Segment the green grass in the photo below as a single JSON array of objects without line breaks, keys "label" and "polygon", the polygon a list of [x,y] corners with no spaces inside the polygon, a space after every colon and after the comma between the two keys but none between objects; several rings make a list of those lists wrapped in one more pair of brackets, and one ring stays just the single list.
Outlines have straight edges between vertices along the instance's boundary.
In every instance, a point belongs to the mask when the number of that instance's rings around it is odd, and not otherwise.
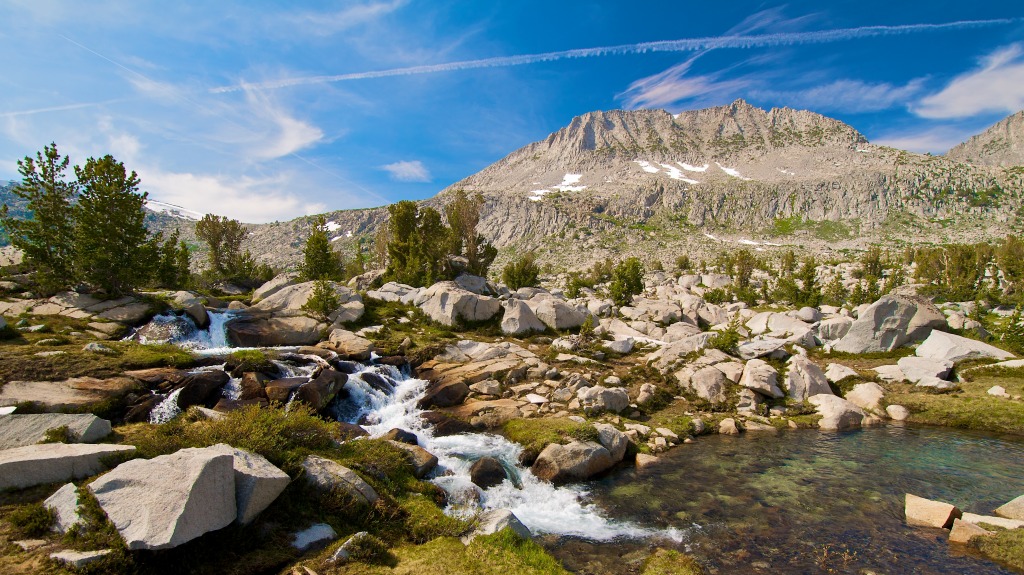
[{"label": "green grass", "polygon": [[694,558],[673,550],[658,549],[645,561],[641,575],[703,575],[706,571]]},{"label": "green grass", "polygon": [[390,550],[396,560],[393,566],[353,563],[337,568],[332,573],[339,575],[424,575],[569,575],[560,563],[534,541],[521,538],[508,528],[495,534],[476,538],[466,547],[456,538],[442,537],[423,545],[404,545]]},{"label": "green grass", "polygon": [[188,414],[161,425],[142,423],[117,428],[122,443],[137,446],[137,456],[147,458],[174,452],[184,447],[202,447],[223,443],[260,454],[286,471],[296,471],[303,458],[311,452],[330,448],[340,433],[337,423],[323,420],[313,414],[310,408],[296,404],[286,411],[279,406],[264,408],[254,405],[231,412],[219,420],[193,420]]},{"label": "green grass", "polygon": [[579,423],[565,418],[540,418],[538,419],[514,419],[506,423],[503,429],[505,437],[510,440],[523,445],[525,450],[538,453],[547,445],[553,443],[565,444],[574,439],[595,441],[596,437],[596,429],[590,423]]},{"label": "green grass", "polygon": [[980,376],[973,381],[961,383],[961,392],[942,394],[930,393],[906,384],[891,384],[885,399],[886,404],[898,404],[907,407],[911,411],[910,421],[920,423],[967,429],[1024,435],[1024,402],[989,396],[986,391],[996,384],[1004,387],[1010,395],[1024,395],[1024,379],[1014,377]]},{"label": "green grass", "polygon": [[980,551],[992,559],[1019,571],[1024,571],[1024,529],[1014,529],[1012,530],[1001,530],[992,536],[975,538],[970,542],[977,546]]},{"label": "green grass", "polygon": [[419,494],[412,494],[398,501],[399,507],[408,514],[404,522],[410,539],[415,543],[426,543],[438,537],[458,537],[470,529],[470,522],[444,514],[435,502]]},{"label": "green grass", "polygon": [[24,334],[23,338],[0,342],[0,382],[15,381],[57,381],[75,377],[87,377],[107,378],[120,376],[126,370],[168,366],[183,368],[195,364],[195,358],[188,352],[172,345],[144,345],[133,342],[112,341],[103,343],[113,350],[113,354],[102,354],[82,351],[82,347],[92,338],[63,337],[68,341],[60,345],[46,348],[66,352],[59,355],[41,357],[34,355],[43,350],[33,342],[52,337],[45,334]]}]

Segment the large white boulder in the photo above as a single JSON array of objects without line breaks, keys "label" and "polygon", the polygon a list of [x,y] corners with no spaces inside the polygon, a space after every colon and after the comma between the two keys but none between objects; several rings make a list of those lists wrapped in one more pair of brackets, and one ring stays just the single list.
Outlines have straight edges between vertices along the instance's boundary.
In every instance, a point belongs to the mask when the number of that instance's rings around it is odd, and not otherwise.
[{"label": "large white boulder", "polygon": [[260,513],[276,500],[290,482],[289,476],[260,455],[235,448],[225,444],[218,444],[206,449],[211,452],[231,455],[233,459],[235,494],[237,513],[237,522],[244,525],[249,523]]},{"label": "large white boulder", "polygon": [[594,426],[598,431],[600,444],[607,449],[612,459],[616,463],[622,461],[627,449],[629,441],[628,437],[623,433],[610,424],[600,423],[595,423]]},{"label": "large white boulder", "polygon": [[56,483],[85,478],[106,470],[104,459],[113,455],[130,453],[136,449],[131,446],[51,443],[21,447],[0,451],[0,490],[12,488],[21,489],[41,484]]},{"label": "large white boulder", "polygon": [[216,449],[191,448],[147,460],[137,459],[122,464],[88,486],[130,550],[156,550],[173,548],[207,533],[227,526],[237,519],[233,457]]},{"label": "large white boulder", "polygon": [[782,398],[786,394],[779,388],[778,381],[778,374],[777,370],[765,361],[758,359],[751,359],[745,366],[741,377],[739,381],[739,385],[752,390],[766,397],[773,398]]},{"label": "large white boulder", "polygon": [[915,383],[937,379],[946,380],[955,365],[952,361],[922,357],[908,356],[899,359],[897,365],[907,381]]},{"label": "large white boulder", "polygon": [[475,294],[460,287],[455,282],[447,281],[437,283],[425,289],[417,299],[417,306],[434,321],[449,326],[453,326],[463,323],[472,323],[490,320],[501,310],[501,301],[495,298]]},{"label": "large white boulder", "polygon": [[552,329],[559,331],[576,328],[582,325],[586,320],[587,314],[581,311],[564,300],[542,294],[525,301],[539,320]]},{"label": "large white boulder", "polygon": [[0,450],[37,444],[44,439],[47,431],[67,426],[68,433],[75,442],[89,443],[97,441],[109,435],[112,431],[110,422],[90,414],[70,414],[49,413],[45,414],[22,414],[0,415]]},{"label": "large white boulder", "polygon": [[975,340],[935,330],[928,337],[916,350],[916,355],[920,357],[943,361],[958,362],[966,359],[983,358],[992,358],[1003,360],[1014,358],[1013,354],[991,345]]},{"label": "large white boulder", "polygon": [[847,353],[862,353],[890,351],[907,343],[924,339],[934,329],[944,327],[946,323],[945,317],[932,303],[896,295],[886,295],[863,310],[844,336],[833,346],[834,350]]},{"label": "large white boulder", "polygon": [[270,296],[285,288],[299,283],[299,273],[294,271],[283,273],[275,277],[254,290],[251,303],[256,304]]},{"label": "large white boulder", "polygon": [[555,483],[562,483],[585,480],[611,468],[615,463],[609,451],[599,443],[588,441],[574,441],[564,445],[553,443],[544,448],[537,458],[531,469],[534,475],[541,479]]},{"label": "large white boulder", "polygon": [[599,412],[606,411],[616,413],[620,412],[628,407],[629,403],[629,399],[627,391],[621,388],[608,388],[601,386],[596,386],[592,387],[582,387],[577,392],[577,397],[583,409]]},{"label": "large white boulder", "polygon": [[690,377],[688,387],[700,398],[715,404],[719,404],[724,403],[727,399],[726,390],[729,382],[724,373],[720,370],[713,366],[706,366],[695,371]]},{"label": "large white boulder", "polygon": [[[257,312],[268,312],[278,317],[289,316],[303,316],[308,314],[303,308],[313,293],[315,282],[310,281],[283,287],[251,307],[250,310]],[[341,284],[334,282],[327,282],[341,305],[328,316],[332,322],[343,323],[357,320],[363,315],[364,307],[361,296],[356,292]]]},{"label": "large white boulder", "polygon": [[65,533],[77,524],[81,523],[82,519],[79,513],[79,500],[77,488],[72,482],[63,486],[44,501],[43,505],[53,512],[55,520],[51,530]]},{"label": "large white boulder", "polygon": [[836,316],[821,321],[814,328],[815,334],[823,341],[832,341],[841,339],[848,333],[850,328],[854,322],[851,318],[843,316]]},{"label": "large white boulder", "polygon": [[827,379],[832,383],[836,383],[848,377],[859,377],[859,373],[848,366],[836,363],[829,363],[824,372]]},{"label": "large white boulder", "polygon": [[885,394],[885,390],[878,384],[874,382],[866,382],[855,385],[846,395],[845,399],[862,409],[874,412],[881,412],[881,402]]},{"label": "large white boulder", "polygon": [[502,318],[501,327],[502,332],[507,335],[520,336],[535,332],[542,332],[546,331],[547,327],[534,313],[532,309],[524,302],[518,299],[511,298],[501,304],[505,311]]},{"label": "large white boulder", "polygon": [[864,412],[853,403],[830,393],[814,395],[807,398],[808,403],[814,405],[818,414],[822,416],[819,422],[819,428],[827,430],[841,430],[860,427],[864,417]]},{"label": "large white boulder", "polygon": [[823,394],[833,395],[831,389],[824,373],[819,367],[805,357],[799,355],[795,355],[789,359],[785,380],[785,384],[789,396],[798,401],[803,401],[812,396]]}]

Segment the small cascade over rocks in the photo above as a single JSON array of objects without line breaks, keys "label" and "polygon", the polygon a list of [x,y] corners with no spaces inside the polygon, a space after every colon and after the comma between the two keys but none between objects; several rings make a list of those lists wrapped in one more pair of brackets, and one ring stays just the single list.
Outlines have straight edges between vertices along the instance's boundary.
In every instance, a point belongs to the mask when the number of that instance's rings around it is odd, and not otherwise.
[{"label": "small cascade over rocks", "polygon": [[[287,384],[285,405],[291,405],[303,383],[311,383],[328,369],[348,378],[325,410],[340,421],[360,425],[373,437],[379,437],[396,428],[416,434],[419,446],[438,458],[438,464],[429,479],[447,492],[449,501],[448,514],[470,517],[482,510],[509,509],[534,533],[573,536],[596,541],[607,541],[623,538],[666,538],[681,542],[684,533],[675,529],[663,530],[646,528],[630,523],[609,519],[597,505],[589,502],[586,487],[578,485],[556,486],[538,478],[518,463],[523,447],[496,434],[474,432],[435,437],[432,426],[423,418],[424,410],[417,405],[426,393],[428,381],[414,378],[395,366],[375,363],[360,363],[298,353],[295,347],[266,348],[277,356],[271,362],[282,384]],[[227,340],[225,326],[233,313],[210,312],[210,327],[206,330],[196,329],[190,318],[177,316],[158,316],[159,322],[183,327],[166,340],[201,355],[221,357],[245,348],[231,348]],[[483,490],[471,481],[471,467],[484,456],[499,461],[508,479]],[[172,391],[152,410],[149,420],[154,423],[166,422],[181,413],[180,388]],[[235,372],[219,389],[220,396],[229,401],[238,401],[244,390],[242,379]],[[229,364],[201,368],[195,371],[226,370]],[[269,397],[272,385],[265,389]]]},{"label": "small cascade over rocks", "polygon": [[[340,421],[360,424],[373,437],[379,437],[396,428],[416,433],[419,445],[439,459],[431,481],[446,491],[449,497],[448,513],[469,517],[480,510],[509,509],[534,533],[574,536],[597,541],[606,541],[622,538],[666,538],[681,542],[684,534],[677,530],[656,530],[607,518],[599,507],[587,502],[586,487],[575,485],[557,487],[534,476],[532,472],[518,463],[522,447],[498,435],[487,433],[465,433],[435,438],[432,427],[422,418],[424,412],[416,405],[429,384],[426,380],[411,378],[393,366],[371,364],[349,377],[344,398],[340,396],[330,408]],[[471,481],[471,468],[474,462],[484,457],[492,457],[500,461],[508,479],[488,489],[481,489]]]},{"label": "small cascade over rocks", "polygon": [[193,318],[184,312],[180,313],[170,312],[154,316],[150,322],[142,326],[125,338],[145,344],[173,344],[204,355],[215,355],[219,353],[229,353],[239,348],[231,348],[227,338],[226,325],[237,313],[229,310],[224,312],[208,311],[210,323],[206,329],[198,328]]}]

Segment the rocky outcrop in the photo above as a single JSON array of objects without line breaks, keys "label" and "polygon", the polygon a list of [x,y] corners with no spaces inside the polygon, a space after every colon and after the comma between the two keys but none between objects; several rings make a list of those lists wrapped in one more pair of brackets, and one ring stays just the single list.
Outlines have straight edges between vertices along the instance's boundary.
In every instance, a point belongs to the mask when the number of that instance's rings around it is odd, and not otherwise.
[{"label": "rocky outcrop", "polygon": [[829,393],[813,395],[807,398],[808,403],[814,405],[818,414],[822,416],[818,424],[819,428],[826,430],[842,430],[860,427],[865,416],[864,412],[856,404]]},{"label": "rocky outcrop", "polygon": [[89,377],[77,377],[61,381],[9,381],[0,388],[0,407],[29,403],[37,409],[48,412],[84,410],[96,404],[119,398],[132,391],[138,389],[139,384],[131,378],[119,377],[104,379]]},{"label": "rocky outcrop", "polygon": [[225,527],[237,519],[233,457],[217,450],[189,448],[148,460],[133,460],[122,464],[89,485],[90,490],[130,550],[155,550],[173,548],[208,532]]},{"label": "rocky outcrop", "polygon": [[605,447],[598,443],[590,441],[573,441],[564,445],[553,443],[545,447],[538,456],[531,468],[534,475],[543,480],[558,484],[586,480],[611,468],[615,463],[610,453]]},{"label": "rocky outcrop", "polygon": [[501,309],[501,300],[487,296],[482,296],[464,289],[454,282],[447,281],[437,283],[424,290],[417,300],[416,305],[429,317],[433,320],[444,325],[451,326],[488,321],[495,317]]},{"label": "rocky outcrop", "polygon": [[44,507],[52,511],[54,515],[54,523],[51,529],[56,532],[65,533],[83,521],[79,511],[80,502],[77,487],[71,482],[61,487],[43,502]]},{"label": "rocky outcrop", "polygon": [[595,413],[606,412],[619,413],[628,407],[629,403],[629,399],[628,394],[625,389],[617,388],[608,388],[601,386],[581,387],[577,392],[577,398],[579,399],[581,408]]},{"label": "rocky outcrop", "polygon": [[777,370],[765,361],[758,359],[752,359],[746,363],[738,385],[750,389],[766,397],[773,398],[781,398],[785,396],[784,392],[778,387],[778,374]]},{"label": "rocky outcrop", "polygon": [[911,342],[920,341],[927,337],[933,329],[946,327],[945,317],[932,303],[899,295],[886,295],[861,312],[858,318],[850,327],[846,335],[832,347],[836,351],[859,354],[864,353],[889,351]]},{"label": "rocky outcrop", "polygon": [[[315,282],[304,282],[283,287],[255,304],[249,309],[253,313],[263,312],[271,314],[275,317],[290,317],[303,316],[308,313],[302,308],[313,294]],[[327,282],[340,303],[339,307],[329,314],[328,320],[337,324],[358,320],[363,314],[364,308],[361,296],[347,287],[335,282]]]},{"label": "rocky outcrop", "polygon": [[919,357],[940,361],[957,362],[967,359],[982,358],[992,358],[1003,360],[1014,358],[1013,354],[986,343],[935,330],[928,337],[917,349],[915,353]]},{"label": "rocky outcrop", "polygon": [[111,456],[129,454],[135,450],[133,446],[49,443],[15,448],[0,451],[0,490],[12,488],[20,489],[42,484],[63,482],[88,477],[106,470],[105,460]]},{"label": "rocky outcrop", "polygon": [[225,326],[228,340],[234,347],[257,347],[313,345],[320,341],[327,326],[314,319],[305,316],[273,317],[266,315],[243,314],[227,322]]},{"label": "rocky outcrop", "polygon": [[319,490],[328,492],[336,490],[347,495],[354,501],[361,504],[370,505],[377,501],[378,495],[374,489],[353,471],[334,461],[320,457],[310,455],[303,461],[302,466],[305,473],[306,481]]},{"label": "rocky outcrop", "polygon": [[286,272],[275,277],[254,290],[251,300],[251,304],[257,304],[285,288],[295,285],[299,282],[299,272]]},{"label": "rocky outcrop", "polygon": [[502,303],[504,310],[504,314],[502,318],[501,327],[502,333],[507,335],[520,336],[535,332],[543,332],[547,330],[547,326],[536,316],[530,306],[518,299],[510,299]]},{"label": "rocky outcrop", "polygon": [[0,415],[0,450],[37,444],[44,439],[47,431],[63,427],[67,428],[67,437],[65,441],[88,443],[99,441],[109,435],[112,431],[110,422],[90,414],[14,414],[10,415]]},{"label": "rocky outcrop", "polygon": [[795,355],[788,362],[788,368],[785,379],[785,386],[790,397],[798,401],[803,401],[814,395],[823,394],[832,394],[831,388],[825,375],[819,367],[803,356]]},{"label": "rocky outcrop", "polygon": [[371,341],[350,331],[342,329],[335,329],[331,331],[328,341],[322,342],[317,346],[337,353],[343,359],[347,359],[357,361],[365,361],[369,360],[373,351],[375,350],[374,345]]},{"label": "rocky outcrop", "polygon": [[952,160],[978,165],[1011,167],[1012,166],[1024,166],[1024,111],[1020,111],[1003,119],[980,134],[974,136],[962,143],[955,146],[946,153],[946,157]]},{"label": "rocky outcrop", "polygon": [[218,444],[205,449],[212,453],[223,453],[231,456],[234,475],[234,489],[237,515],[235,521],[244,525],[252,522],[256,516],[273,503],[289,484],[290,480],[289,476],[260,455],[235,448],[225,444]]},{"label": "rocky outcrop", "polygon": [[556,331],[560,331],[577,328],[586,321],[587,314],[578,310],[573,306],[562,300],[546,294],[540,294],[524,302],[532,310],[534,314],[543,324]]}]

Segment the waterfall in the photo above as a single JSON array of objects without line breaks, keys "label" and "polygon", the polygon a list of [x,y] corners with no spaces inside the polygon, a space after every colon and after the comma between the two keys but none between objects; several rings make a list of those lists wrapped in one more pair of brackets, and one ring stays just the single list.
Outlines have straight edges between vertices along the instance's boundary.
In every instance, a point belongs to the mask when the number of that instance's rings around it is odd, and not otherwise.
[{"label": "waterfall", "polygon": [[150,412],[149,419],[150,423],[159,424],[169,421],[180,414],[181,410],[178,404],[177,400],[182,388],[175,390],[168,395]]},{"label": "waterfall", "polygon": [[[587,493],[584,487],[575,485],[557,487],[534,476],[531,471],[518,463],[522,447],[498,435],[487,433],[468,433],[436,438],[431,428],[421,418],[422,410],[416,406],[427,386],[427,381],[407,377],[393,366],[370,365],[349,377],[347,386],[348,397],[334,403],[335,415],[341,420],[353,423],[361,422],[371,437],[379,437],[395,427],[416,433],[420,446],[438,457],[439,465],[431,480],[449,494],[450,505],[446,512],[456,515],[468,515],[474,512],[477,504],[484,509],[508,508],[534,533],[576,536],[598,541],[605,541],[621,538],[665,538],[682,541],[682,533],[677,530],[655,530],[607,518],[601,509],[587,501]],[[483,491],[470,481],[470,469],[474,461],[486,455],[500,460],[512,479]]]}]

